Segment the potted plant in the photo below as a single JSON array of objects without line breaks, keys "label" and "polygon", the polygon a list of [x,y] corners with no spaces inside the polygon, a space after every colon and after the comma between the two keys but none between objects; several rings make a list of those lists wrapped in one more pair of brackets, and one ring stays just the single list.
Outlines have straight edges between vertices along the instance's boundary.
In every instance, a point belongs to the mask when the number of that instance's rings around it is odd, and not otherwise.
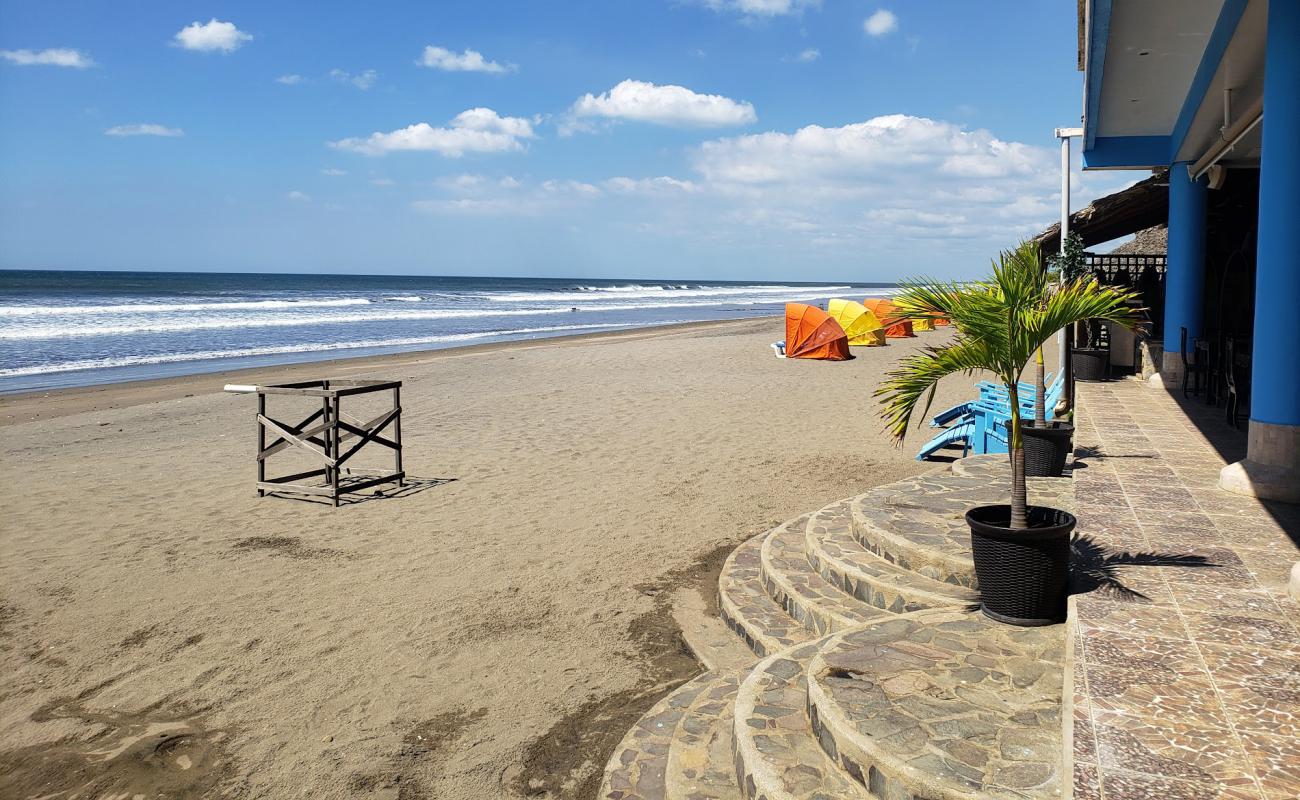
[{"label": "potted plant", "polygon": [[875,392],[882,402],[882,414],[892,435],[901,443],[921,397],[926,396],[924,417],[940,378],[957,373],[993,372],[1007,387],[1008,445],[1011,470],[1010,503],[972,508],[965,515],[970,528],[976,576],[983,613],[996,620],[1017,625],[1047,625],[1062,620],[1068,576],[1069,538],[1077,520],[1064,510],[1028,505],[1018,382],[1034,352],[1062,327],[1084,320],[1103,319],[1136,329],[1141,320],[1129,304],[1130,295],[1086,278],[1063,282],[1057,290],[1046,295],[1036,245],[1023,242],[1015,252],[1003,253],[988,280],[971,284],[922,282],[906,282],[894,301],[903,317],[947,316],[958,332],[950,342],[905,357]]},{"label": "potted plant", "polygon": [[1095,320],[1079,320],[1082,336],[1078,337],[1082,346],[1072,348],[1073,376],[1076,380],[1092,382],[1106,380],[1109,376],[1109,350],[1099,346],[1098,327]]},{"label": "potted plant", "polygon": [[[1048,422],[1046,418],[1046,392],[1044,354],[1042,345],[1035,351],[1035,379],[1034,420],[1021,422],[1025,455],[1026,477],[1060,477],[1064,471],[1065,463],[1072,448],[1073,425],[1070,421],[1058,419]],[[1066,253],[1051,260],[1058,277],[1057,287],[1078,278],[1081,273],[1082,255],[1082,244],[1076,233],[1067,238]],[[1032,258],[1031,262],[1023,265],[1023,269],[1032,271],[1037,268],[1038,248],[1022,248],[1010,254],[1011,258]],[[1042,279],[1041,291],[1044,302],[1054,287],[1048,270],[1038,269]]]},{"label": "potted plant", "polygon": [[1062,477],[1065,464],[1072,447],[1073,425],[1069,421],[1057,419],[1050,422],[1046,421],[1044,364],[1042,348],[1036,352],[1036,395],[1034,399],[1034,418],[1030,420],[1020,420],[1020,424],[1025,454],[1025,471],[1027,477]]}]

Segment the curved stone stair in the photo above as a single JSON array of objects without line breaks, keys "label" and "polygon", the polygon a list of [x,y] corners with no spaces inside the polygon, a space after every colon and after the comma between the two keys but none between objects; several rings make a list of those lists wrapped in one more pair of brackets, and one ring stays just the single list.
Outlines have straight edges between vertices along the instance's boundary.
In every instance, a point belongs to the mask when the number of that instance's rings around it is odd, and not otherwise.
[{"label": "curved stone stair", "polygon": [[740,680],[745,672],[734,672],[714,676],[695,699],[682,718],[668,755],[665,797],[669,800],[739,800],[741,796],[735,777],[733,761],[733,709]]},{"label": "curved stone stair", "polygon": [[823,510],[809,517],[806,524],[780,527],[763,538],[760,550],[760,574],[765,591],[787,614],[814,634],[823,634],[856,626],[876,618],[887,612],[847,594],[825,578],[811,563],[806,550],[807,529],[816,524]]},{"label": "curved stone stair", "polygon": [[757,655],[762,656],[782,650],[811,638],[812,634],[798,621],[788,615],[780,604],[767,593],[762,580],[762,545],[767,536],[782,530],[796,529],[806,523],[806,517],[801,517],[767,533],[761,534],[741,544],[725,561],[719,580],[719,608],[724,621]]},{"label": "curved stone stair", "polygon": [[977,797],[1004,800],[1037,795],[1050,797],[1061,789],[1061,719],[1065,638],[1061,627],[1019,628],[998,624],[979,615],[941,610],[897,617],[838,636],[821,647],[808,666],[808,712],[824,748],[855,775],[861,775],[876,797],[954,800]]},{"label": "curved stone stair", "polygon": [[605,770],[599,797],[613,799],[626,798],[663,798],[667,796],[665,777],[669,751],[679,723],[696,696],[706,688],[713,674],[705,673],[681,686],[655,704],[628,732],[615,750]]},{"label": "curved stone stair", "polygon": [[[727,624],[762,660],[731,671],[705,673],[659,702],[624,739],[608,764],[601,797],[610,800],[688,800],[873,798],[879,800],[991,800],[1060,797],[1061,686],[1064,639],[1060,628],[1016,629],[994,623],[971,610],[977,605],[963,513],[971,506],[1001,501],[1005,489],[1003,456],[966,459],[959,472],[932,473],[885,486],[795,519],[745,542],[728,557],[719,579],[720,611]],[[1031,500],[1068,506],[1069,481],[1031,482]]]},{"label": "curved stone stair", "polygon": [[951,606],[969,607],[977,604],[977,597],[971,589],[938,581],[891,562],[862,546],[850,510],[857,504],[855,500],[826,507],[812,516],[806,528],[805,550],[809,562],[821,575],[843,592],[866,604],[895,613]]},{"label": "curved stone stair", "polygon": [[834,760],[820,747],[807,716],[807,682],[805,668],[823,643],[820,639],[768,657],[754,667],[741,685],[736,698],[733,723],[735,770],[744,797],[771,800],[793,800],[799,798],[862,798],[867,796],[863,787],[839,770]]},{"label": "curved stone stair", "polygon": [[[879,487],[851,501],[853,534],[864,549],[907,571],[920,574],[935,581],[971,589],[976,587],[974,567],[969,550],[969,530],[964,513],[973,506],[1006,501],[1002,480],[1009,480],[1009,472],[1001,457],[988,456],[996,460],[963,467],[960,474],[927,474]],[[1070,479],[1030,479],[1028,486],[1031,503],[1058,506],[1071,488]]]}]

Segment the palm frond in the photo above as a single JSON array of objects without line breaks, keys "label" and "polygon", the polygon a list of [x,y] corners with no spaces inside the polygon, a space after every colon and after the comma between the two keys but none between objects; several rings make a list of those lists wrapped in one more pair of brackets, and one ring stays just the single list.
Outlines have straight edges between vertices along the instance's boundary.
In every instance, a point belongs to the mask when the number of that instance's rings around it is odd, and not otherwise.
[{"label": "palm frond", "polygon": [[929,411],[929,400],[933,398],[933,390],[941,378],[958,373],[970,374],[987,368],[993,356],[987,343],[971,339],[961,338],[942,347],[931,347],[903,358],[897,367],[885,375],[885,380],[875,389],[874,396],[880,398],[885,410],[883,414],[887,429],[899,444],[904,439],[912,416],[922,396],[930,392],[922,416]]},{"label": "palm frond", "polygon": [[1093,278],[1079,278],[1052,289],[1050,275],[1043,269],[1039,249],[1034,243],[1023,243],[1015,249],[1001,253],[988,280],[973,283],[906,281],[893,301],[901,319],[928,318],[941,315],[949,318],[958,335],[952,343],[905,357],[875,392],[882,405],[882,415],[891,434],[901,440],[922,397],[933,394],[936,383],[946,375],[986,370],[995,373],[1004,382],[1013,385],[1038,350],[1063,327],[1087,320],[1106,320],[1137,330],[1142,326],[1142,310],[1135,308],[1135,295],[1098,284]]}]

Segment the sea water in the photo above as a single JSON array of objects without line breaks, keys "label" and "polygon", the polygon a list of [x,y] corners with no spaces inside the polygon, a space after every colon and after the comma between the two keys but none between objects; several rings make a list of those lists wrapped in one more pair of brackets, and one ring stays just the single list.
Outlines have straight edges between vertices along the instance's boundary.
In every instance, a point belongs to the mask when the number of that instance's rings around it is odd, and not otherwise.
[{"label": "sea water", "polygon": [[[819,304],[836,295],[851,298],[887,294],[893,284],[789,283],[389,276],[226,274],[147,272],[0,271],[0,392],[26,391],[345,357],[614,330],[683,322],[775,315],[789,301]],[[773,328],[774,341],[783,335],[778,326]]]}]

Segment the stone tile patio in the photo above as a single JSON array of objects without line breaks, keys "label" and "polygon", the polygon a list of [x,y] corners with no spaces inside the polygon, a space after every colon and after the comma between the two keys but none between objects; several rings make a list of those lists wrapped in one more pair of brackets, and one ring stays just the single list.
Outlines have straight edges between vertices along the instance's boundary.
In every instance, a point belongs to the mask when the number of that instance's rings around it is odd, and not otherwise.
[{"label": "stone tile patio", "polygon": [[1217,488],[1219,469],[1244,455],[1245,435],[1226,426],[1220,411],[1138,382],[1079,384],[1074,480],[1081,538],[1076,544],[1077,593],[1071,598],[1073,665],[1072,693],[1074,797],[1079,798],[1241,798],[1277,800],[1300,798],[1300,606],[1285,595],[1289,571],[1300,556],[1300,507],[1262,502]]}]

